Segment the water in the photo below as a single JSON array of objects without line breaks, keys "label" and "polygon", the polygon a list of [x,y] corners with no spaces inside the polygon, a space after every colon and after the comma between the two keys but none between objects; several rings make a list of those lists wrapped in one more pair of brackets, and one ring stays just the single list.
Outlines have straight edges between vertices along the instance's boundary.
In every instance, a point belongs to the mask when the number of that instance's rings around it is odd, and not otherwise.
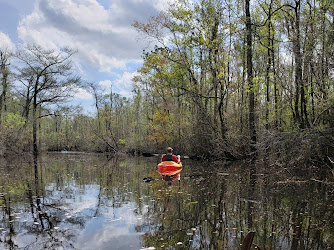
[{"label": "water", "polygon": [[172,249],[239,249],[242,241],[249,231],[256,231],[253,243],[264,249],[334,249],[334,204],[333,185],[312,180],[308,177],[291,178],[284,170],[276,174],[264,174],[260,171],[250,177],[249,165],[238,163],[228,166],[223,164],[215,166],[191,161],[183,161],[184,167],[177,178],[172,182],[165,182],[156,168],[158,158],[130,157],[119,157],[109,160],[105,156],[60,154],[47,154],[39,159],[36,172],[33,162],[20,159],[0,163],[0,177],[0,249],[124,249],[159,248]]}]

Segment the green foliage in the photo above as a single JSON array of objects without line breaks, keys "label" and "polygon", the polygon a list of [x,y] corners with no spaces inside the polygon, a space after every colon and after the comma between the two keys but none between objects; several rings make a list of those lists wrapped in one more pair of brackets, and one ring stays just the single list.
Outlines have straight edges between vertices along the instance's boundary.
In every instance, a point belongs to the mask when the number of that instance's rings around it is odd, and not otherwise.
[{"label": "green foliage", "polygon": [[6,113],[4,117],[4,121],[3,126],[5,129],[9,129],[18,130],[22,128],[25,124],[25,120],[20,115],[13,113]]},{"label": "green foliage", "polygon": [[24,118],[17,114],[8,112],[3,115],[3,120],[0,127],[0,141],[2,145],[3,145],[5,149],[19,153],[19,152],[29,150],[29,144],[31,143],[32,139],[29,129],[31,129],[31,126],[25,122]]},{"label": "green foliage", "polygon": [[150,129],[151,133],[149,135],[149,139],[152,141],[157,143],[158,145],[163,143],[164,142],[169,142],[172,135],[172,116],[166,111],[162,112],[158,111],[153,115],[153,119],[150,125]]},{"label": "green foliage", "polygon": [[118,142],[118,143],[121,148],[125,148],[125,147],[127,143],[126,144],[126,140],[122,139],[119,139]]},{"label": "green foliage", "polygon": [[[134,79],[134,95],[131,100],[112,92],[106,95],[96,88],[97,106],[97,113],[95,117],[88,116],[62,109],[52,111],[38,105],[38,116],[54,112],[57,116],[45,117],[36,120],[39,130],[37,135],[39,146],[45,150],[110,151],[114,150],[155,151],[162,149],[168,144],[185,154],[190,153],[220,158],[231,152],[236,155],[247,154],[249,141],[245,139],[249,134],[249,103],[248,98],[251,92],[247,83],[247,73],[245,20],[243,11],[244,2],[206,0],[196,1],[177,0],[170,8],[156,16],[151,17],[146,23],[135,22],[133,26],[144,36],[154,41],[157,46],[151,51],[145,52],[143,65]],[[296,82],[296,48],[294,44],[296,37],[296,18],[294,9],[277,1],[264,1],[259,5],[251,5],[253,69],[252,90],[255,95],[255,123],[257,134],[264,134],[268,128],[272,133],[281,132],[290,132],[302,128],[300,124],[309,129],[324,130],[333,128],[333,116],[334,90],[331,66],[334,60],[332,39],[333,35],[333,3],[329,1],[301,2],[300,10],[299,36],[301,48],[302,66],[302,85],[297,88]],[[27,99],[23,98],[29,87],[29,78],[34,70],[25,68],[20,71],[20,80],[26,84],[19,87],[20,93],[15,93],[11,88],[8,93],[9,100],[2,104],[0,139],[2,145],[15,151],[30,150],[32,125],[31,102],[24,111]],[[50,83],[51,87],[58,86],[56,77]],[[31,65],[39,66],[36,57]],[[302,118],[297,121],[296,110]],[[36,51],[37,47],[30,47],[31,51]],[[57,99],[54,103],[58,104],[63,100]],[[264,144],[259,140],[259,148]],[[6,103],[7,112],[3,111]]]}]

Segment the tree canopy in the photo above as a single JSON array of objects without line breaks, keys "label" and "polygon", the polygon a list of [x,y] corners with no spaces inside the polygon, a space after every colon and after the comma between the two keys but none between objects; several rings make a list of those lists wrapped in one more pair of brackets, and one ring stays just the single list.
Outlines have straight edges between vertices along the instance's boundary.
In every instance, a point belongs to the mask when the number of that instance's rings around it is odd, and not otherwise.
[{"label": "tree canopy", "polygon": [[[58,51],[44,49],[33,44],[12,54],[1,49],[1,94],[0,99],[1,141],[4,149],[15,151],[27,151],[33,145],[43,150],[78,150],[104,152],[127,151],[131,152],[160,151],[170,144],[180,153],[197,155],[210,159],[240,159],[254,154],[279,156],[292,150],[291,139],[297,136],[301,143],[317,145],[317,149],[312,152],[306,147],[296,151],[305,156],[310,155],[323,159],[333,151],[334,101],[334,52],[334,14],[332,1],[311,1],[294,0],[290,1],[268,0],[259,2],[243,1],[202,0],[198,1],[177,0],[167,9],[143,23],[136,21],[132,24],[142,38],[150,42],[153,48],[144,52],[142,64],[133,80],[133,96],[130,100],[112,91],[107,94],[93,82],[85,85],[95,98],[96,117],[89,116],[80,111],[71,112],[60,104],[70,96],[72,89],[81,81],[73,72],[71,58],[74,51],[66,48]],[[21,61],[19,65],[10,63],[13,59]],[[29,131],[34,131],[31,138]]]}]

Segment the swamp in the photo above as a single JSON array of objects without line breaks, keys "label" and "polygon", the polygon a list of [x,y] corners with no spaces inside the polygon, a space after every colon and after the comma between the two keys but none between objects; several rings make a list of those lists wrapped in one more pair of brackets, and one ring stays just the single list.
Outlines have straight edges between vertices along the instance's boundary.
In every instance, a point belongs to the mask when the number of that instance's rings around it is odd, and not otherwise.
[{"label": "swamp", "polygon": [[[334,249],[334,0],[62,0],[0,1],[0,249],[38,250],[43,249],[228,249],[235,250],[266,249],[317,250]],[[174,149],[174,162],[180,154],[183,167],[171,170],[158,168],[161,157],[170,146]]]},{"label": "swamp", "polygon": [[[14,160],[9,162],[1,162],[1,192],[0,249],[155,249],[238,249],[246,234],[251,230],[256,232],[253,243],[261,249],[333,249],[334,243],[334,200],[333,185],[310,178],[310,173],[306,171],[296,178],[292,178],[284,169],[271,173],[266,173],[259,166],[256,174],[250,175],[248,162],[215,165],[184,159],[180,178],[168,185],[157,170],[158,157],[130,156],[122,155],[111,158],[101,155],[48,153],[38,158],[37,173],[33,161]],[[323,173],[318,173],[319,180]],[[19,165],[21,170],[17,171]]]}]

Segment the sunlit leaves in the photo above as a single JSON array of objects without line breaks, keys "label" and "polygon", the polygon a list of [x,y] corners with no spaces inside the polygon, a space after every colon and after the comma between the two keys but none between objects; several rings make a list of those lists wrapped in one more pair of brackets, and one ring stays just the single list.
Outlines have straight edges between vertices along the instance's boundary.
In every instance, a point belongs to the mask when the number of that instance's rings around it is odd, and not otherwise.
[{"label": "sunlit leaves", "polygon": [[173,134],[172,132],[173,128],[173,121],[172,115],[170,115],[167,111],[159,112],[161,111],[156,111],[153,116],[153,120],[151,124],[150,123],[151,132],[149,135],[149,139],[158,143],[158,144],[162,144],[164,142],[169,141]]}]

